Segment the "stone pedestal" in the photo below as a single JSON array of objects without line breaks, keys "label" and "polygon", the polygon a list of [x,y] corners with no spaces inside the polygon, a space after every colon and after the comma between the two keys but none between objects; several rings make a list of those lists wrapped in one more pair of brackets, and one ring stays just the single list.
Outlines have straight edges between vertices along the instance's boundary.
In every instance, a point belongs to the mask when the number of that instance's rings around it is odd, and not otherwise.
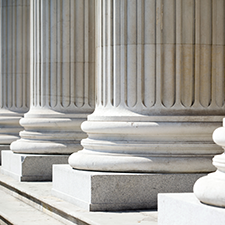
[{"label": "stone pedestal", "polygon": [[38,154],[40,155],[34,154],[15,154],[11,151],[2,151],[3,162],[2,163],[1,172],[6,175],[10,176],[19,181],[51,181],[52,179],[52,165],[55,164],[66,164],[68,161],[68,155],[50,155],[44,154],[46,155]]},{"label": "stone pedestal", "polygon": [[72,169],[69,165],[53,165],[53,186],[52,193],[56,196],[72,203],[89,211],[113,211],[131,209],[155,209],[157,206],[157,194],[161,192],[188,192],[192,191],[194,182],[200,177],[204,175],[199,173],[193,174],[184,173],[179,174],[143,173],[129,173],[97,172],[84,171]]},{"label": "stone pedestal", "polygon": [[29,62],[30,44],[29,40],[30,32],[30,15],[29,11],[30,7],[30,2],[27,0],[16,1],[12,0],[1,0],[0,3],[0,151],[9,149],[9,144],[19,138],[19,133],[22,129],[19,122],[24,113],[28,111],[29,107],[29,70],[30,66]]},{"label": "stone pedestal", "polygon": [[[95,35],[94,16],[94,1],[81,1],[59,0],[39,1],[31,1],[31,105],[29,111],[19,123],[25,128],[20,134],[20,139],[12,143],[10,147],[14,154],[13,158],[17,159],[25,154],[27,159],[46,162],[49,157],[58,159],[55,161],[51,159],[47,164],[52,163],[65,163],[65,157],[74,152],[81,149],[80,140],[87,136],[80,128],[81,123],[86,120],[88,114],[93,113],[95,98],[95,64],[94,33]],[[35,179],[32,168],[30,173],[25,176]],[[38,173],[38,169],[42,170],[41,166],[33,165],[35,167],[34,171]],[[49,178],[49,172],[46,171],[46,175],[39,176],[44,178],[45,176]],[[3,169],[12,168],[4,163]],[[19,168],[23,168],[23,161]],[[27,169],[26,173],[30,172]]]},{"label": "stone pedestal", "polygon": [[208,205],[200,203],[193,193],[186,193],[184,194],[159,194],[158,199],[158,225],[221,225],[225,224],[225,209],[223,208]]},{"label": "stone pedestal", "polygon": [[[136,177],[143,177],[142,173],[154,174],[160,173],[160,179],[148,181],[149,188],[154,187],[155,183],[163,186],[168,173],[183,181],[182,174],[189,174],[194,177],[193,173],[207,173],[215,170],[211,163],[213,155],[221,153],[221,149],[212,142],[211,135],[216,126],[220,124],[220,120],[224,112],[224,72],[218,68],[223,67],[224,49],[220,42],[219,29],[212,30],[211,21],[215,24],[217,20],[212,11],[212,4],[211,0],[201,1],[175,1],[171,0],[165,1],[137,1],[133,0],[125,1],[108,1],[96,0],[96,27],[98,35],[96,39],[97,55],[97,101],[95,110],[82,125],[82,130],[88,134],[88,138],[82,140],[83,150],[72,154],[69,158],[69,163],[72,168],[82,170],[91,177],[94,171],[122,173],[125,181],[131,174],[136,173]],[[139,203],[135,202],[137,208],[142,204],[146,204],[141,192],[143,185],[139,185],[136,190],[141,199]],[[123,200],[123,209],[131,207],[129,197]],[[71,188],[71,177],[63,182],[66,187]],[[175,186],[168,186],[162,191],[173,192]],[[118,186],[118,192],[126,192],[127,186]],[[53,180],[54,190],[60,190],[61,186]],[[115,201],[113,209],[120,210],[120,203]],[[80,196],[85,195],[87,189],[81,189]],[[107,199],[103,197],[101,204],[108,204]],[[186,186],[182,186],[179,192],[184,191]],[[107,193],[102,195],[110,195],[111,189]],[[65,196],[69,193],[64,188]],[[92,192],[91,185],[88,193]],[[156,199],[156,191],[153,198]]]}]

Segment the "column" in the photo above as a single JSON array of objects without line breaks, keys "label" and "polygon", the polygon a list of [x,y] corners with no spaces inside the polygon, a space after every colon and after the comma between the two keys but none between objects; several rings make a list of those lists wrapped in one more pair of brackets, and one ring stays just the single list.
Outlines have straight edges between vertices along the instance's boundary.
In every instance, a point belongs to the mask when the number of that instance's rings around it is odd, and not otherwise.
[{"label": "column", "polygon": [[28,111],[29,103],[29,29],[29,0],[23,0],[17,1],[9,0],[1,0],[0,3],[0,72],[0,143],[0,151],[8,149],[11,142],[15,141],[19,136],[19,132],[23,128],[19,125],[19,121],[23,114]]},{"label": "column", "polygon": [[142,1],[130,0],[132,1],[98,1],[97,33],[102,34],[97,37],[97,82],[98,86],[97,95],[97,103],[95,112],[82,124],[82,128],[88,135],[87,139],[82,140],[83,150],[70,156],[70,165],[74,168],[87,170],[133,172],[208,172],[214,170],[211,164],[212,155],[222,152],[211,140],[211,133],[219,123],[224,109],[224,75],[223,70],[218,70],[223,64],[223,54],[217,56],[212,48],[213,37],[218,35],[219,29],[212,33],[211,28],[212,15],[211,10],[212,0],[194,2],[193,0],[181,1],[170,0],[164,1],[156,1],[152,0]]},{"label": "column", "polygon": [[[215,170],[211,163],[213,155],[221,153],[221,149],[211,141],[211,133],[220,123],[224,109],[224,70],[218,68],[223,68],[223,47],[215,54],[216,44],[213,39],[220,34],[220,30],[211,30],[212,23],[215,23],[212,13],[212,0],[184,0],[136,0],[112,1],[96,0],[96,27],[97,31],[96,44],[97,101],[95,110],[82,125],[82,130],[88,134],[88,138],[82,140],[83,150],[72,154],[69,159],[70,166],[74,168],[73,172],[65,167],[63,172],[71,175],[69,181],[74,180],[73,186],[81,181],[80,176],[85,177],[90,184],[90,190],[82,190],[87,194],[91,193],[91,199],[82,198],[81,192],[78,196],[73,189],[68,190],[66,183],[66,176],[60,176],[63,181],[56,178],[60,173],[59,166],[54,169],[53,191],[59,196],[90,210],[113,210],[156,207],[157,192],[178,192],[191,191],[195,181],[205,173]],[[72,199],[67,199],[68,194]],[[86,203],[82,205],[79,201]]]},{"label": "column", "polygon": [[[31,105],[29,111],[19,123],[25,128],[20,134],[20,139],[11,144],[11,148],[16,158],[20,153],[20,156],[25,156],[32,158],[32,168],[29,168],[26,175],[19,175],[21,180],[31,179],[46,180],[51,179],[51,168],[53,163],[67,163],[68,155],[82,148],[79,141],[87,135],[81,130],[80,125],[86,119],[87,115],[93,112],[95,99],[94,92],[95,51],[94,48],[94,12],[90,9],[94,6],[94,1],[82,0],[37,0],[31,2]],[[33,175],[31,170],[35,170]]]}]

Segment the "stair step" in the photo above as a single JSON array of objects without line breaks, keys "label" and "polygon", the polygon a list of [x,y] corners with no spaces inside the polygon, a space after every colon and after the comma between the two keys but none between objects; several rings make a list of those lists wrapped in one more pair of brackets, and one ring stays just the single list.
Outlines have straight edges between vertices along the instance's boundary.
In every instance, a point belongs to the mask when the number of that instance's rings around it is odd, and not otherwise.
[{"label": "stair step", "polygon": [[20,225],[38,225],[42,224],[49,225],[60,225],[64,224],[60,222],[46,214],[21,201],[14,197],[1,190],[0,189],[0,194],[1,198],[0,203],[0,211],[1,217],[0,219],[4,221],[3,222],[7,224]]}]

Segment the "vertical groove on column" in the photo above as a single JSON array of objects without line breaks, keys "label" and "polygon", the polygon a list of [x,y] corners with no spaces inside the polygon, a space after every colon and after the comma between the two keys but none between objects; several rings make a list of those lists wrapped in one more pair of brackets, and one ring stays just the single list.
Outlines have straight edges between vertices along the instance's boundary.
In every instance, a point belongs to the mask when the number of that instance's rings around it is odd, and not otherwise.
[{"label": "vertical groove on column", "polygon": [[[88,105],[89,107],[94,108],[95,106],[95,95],[92,93],[95,93],[95,83],[95,54],[95,42],[92,41],[95,40],[95,9],[95,1],[91,1],[87,0],[86,3],[87,5],[88,3],[88,25],[90,32],[88,31],[86,34],[88,38],[88,55],[87,53],[88,62],[86,62],[88,65],[89,70],[88,71],[88,80],[85,85],[85,87],[88,82],[88,95],[88,99],[84,96],[85,99],[87,99]],[[99,35],[99,34],[100,33],[96,34]]]},{"label": "vertical groove on column", "polygon": [[88,81],[89,83],[88,75],[90,71],[89,70],[89,57],[88,59],[89,53],[89,38],[88,34],[89,26],[89,11],[88,7],[86,7],[88,3],[88,0],[85,0],[84,3],[84,71],[83,88],[82,105],[87,104],[88,104],[88,99],[86,98],[84,98],[84,96],[88,96]]},{"label": "vertical groove on column", "polygon": [[114,106],[116,106],[116,107],[120,104],[121,100],[121,92],[116,90],[119,89],[120,91],[121,87],[121,78],[122,74],[121,73],[121,63],[120,65],[121,60],[120,56],[121,52],[121,48],[120,47],[121,43],[120,36],[121,36],[120,31],[120,26],[116,26],[116,24],[120,24],[121,16],[120,12],[121,8],[121,2],[115,1],[113,1],[113,23],[112,25],[114,30],[113,31],[113,69],[114,67],[113,74],[114,84],[113,91],[114,95],[113,96],[114,102]]},{"label": "vertical groove on column", "polygon": [[108,61],[107,74],[108,72],[107,87],[108,92],[107,99],[107,104],[112,105],[113,105],[113,74],[113,59],[112,54],[113,36],[113,22],[112,24],[113,18],[113,1],[111,0],[107,2],[108,4],[107,9],[108,7],[107,20],[107,25],[106,23],[107,29],[107,44],[106,42],[107,48],[107,55]]},{"label": "vertical groove on column", "polygon": [[207,0],[205,1],[199,0],[199,7],[200,7],[197,12],[201,15],[197,18],[201,21],[199,21],[199,29],[196,29],[196,32],[200,32],[198,36],[199,40],[196,40],[196,45],[201,44],[201,46],[199,50],[199,58],[200,56],[199,63],[199,75],[199,89],[200,91],[199,100],[202,106],[205,107],[209,106],[211,101],[211,47],[212,41],[211,34],[212,36],[211,27],[211,20],[212,22],[211,13],[211,0]]},{"label": "vertical groove on column", "polygon": [[[16,41],[14,37],[13,40],[12,57],[12,61],[13,65],[12,68],[12,72],[9,77],[8,75],[9,80],[8,85],[8,93],[7,93],[9,100],[8,98],[8,103],[10,108],[14,108],[15,106],[15,100],[16,92],[15,79],[13,75],[16,73],[17,67],[16,60],[17,54],[17,50]],[[13,6],[12,5],[13,14],[12,12],[13,17],[12,32],[12,36],[17,36],[17,12],[18,8]]]},{"label": "vertical groove on column", "polygon": [[[57,38],[57,1],[52,1],[54,2],[51,2],[50,12],[49,19],[49,26],[51,27],[50,34],[50,44],[49,42],[50,48],[50,63],[51,61],[50,67],[49,86],[49,95],[50,93],[49,100],[49,106],[52,107],[56,107],[57,103],[57,59],[57,46],[56,48]],[[49,3],[47,4],[50,4],[50,0]]]},{"label": "vertical groove on column", "polygon": [[144,21],[145,15],[144,4],[144,0],[139,0],[141,1],[137,1],[136,5],[137,9],[137,14],[136,12],[137,18],[137,31],[136,29],[137,35],[137,55],[136,64],[137,62],[136,78],[137,88],[136,86],[137,98],[137,105],[144,104],[144,97],[143,92],[144,82],[143,77],[144,79],[144,73],[145,69],[144,64],[144,38],[145,34],[144,25],[145,27]]},{"label": "vertical groove on column", "polygon": [[[78,108],[83,106],[84,94],[84,61],[85,57],[84,50],[85,49],[84,42],[85,37],[84,36],[84,26],[85,22],[84,7],[85,1],[79,1],[81,0],[77,1],[76,2],[76,10],[75,15],[76,13],[75,24],[75,40],[76,38],[75,47],[75,65],[76,70],[75,81],[75,104]],[[83,74],[83,76],[78,76],[78,74]]]},{"label": "vertical groove on column", "polygon": [[136,4],[137,4],[136,0],[128,0],[127,3],[127,75],[128,73],[127,80],[127,101],[128,107],[132,107],[136,104],[137,100],[137,62],[136,64],[137,56],[137,50],[136,46],[137,42],[137,21]]},{"label": "vertical groove on column", "polygon": [[100,0],[98,1],[96,1],[96,17],[97,19],[96,24],[98,24],[96,27],[96,37],[95,35],[96,41],[97,53],[96,57],[96,61],[98,65],[96,68],[96,72],[97,78],[96,76],[97,82],[97,89],[96,87],[97,93],[97,106],[103,105],[103,82],[102,78],[103,74],[103,65],[102,67],[103,62],[102,45],[103,32],[102,25],[102,14],[103,14],[102,10],[103,10],[102,6],[103,2]]},{"label": "vertical groove on column", "polygon": [[60,94],[62,91],[62,82],[61,78],[62,72],[62,35],[62,25],[61,27],[62,21],[62,2],[61,0],[57,0],[56,12],[57,18],[56,24],[57,30],[57,39],[56,43],[57,53],[57,75],[56,73],[57,81],[57,104],[58,106],[62,106],[62,97]]},{"label": "vertical groove on column", "polygon": [[213,44],[212,53],[212,100],[218,107],[222,107],[224,106],[225,94],[225,83],[224,85],[225,80],[224,76],[225,72],[225,66],[224,62],[225,52],[224,46],[225,42],[225,15],[225,2],[221,0],[215,0],[212,7],[213,11],[213,22],[212,26],[213,30],[212,29],[213,34],[212,39]]},{"label": "vertical groove on column", "polygon": [[148,108],[152,107],[155,103],[156,99],[156,88],[155,83],[156,85],[156,69],[155,65],[156,61],[156,49],[155,45],[156,41],[155,39],[156,35],[156,26],[155,28],[156,20],[156,4],[155,0],[150,0],[148,1],[144,1],[144,7],[145,11],[144,16],[144,27],[145,31],[144,38],[144,70],[144,105]]},{"label": "vertical groove on column", "polygon": [[164,64],[162,72],[163,72],[162,77],[162,87],[161,85],[162,91],[162,104],[167,107],[167,108],[172,107],[175,102],[175,81],[176,83],[175,74],[175,44],[176,40],[175,33],[176,35],[175,24],[175,0],[169,0],[163,2],[163,7],[167,10],[163,10],[162,18],[163,16],[162,22],[163,38],[162,36],[164,46],[163,47],[163,59],[162,63]]},{"label": "vertical groove on column", "polygon": [[[102,45],[103,57],[103,65],[102,63],[103,69],[103,74],[106,74],[107,72],[108,61],[107,58],[106,38],[107,33],[106,32],[107,16],[106,18],[107,12],[107,2],[105,1],[103,1],[103,11],[102,16],[103,14],[102,23],[103,36],[102,40],[103,46]],[[108,97],[106,96],[108,95],[107,90],[107,80],[108,76],[103,76],[103,81],[102,79],[103,85],[103,106],[106,106],[106,102]]]},{"label": "vertical groove on column", "polygon": [[121,81],[121,90],[118,91],[121,91],[121,104],[123,104],[127,105],[127,83],[127,38],[128,34],[127,29],[127,0],[123,0],[125,1],[121,1],[121,7],[120,11],[121,17],[121,29],[120,33],[121,43]]},{"label": "vertical groove on column", "polygon": [[75,25],[76,11],[74,10],[75,6],[74,7],[75,3],[74,1],[70,1],[70,37],[70,56],[71,62],[70,69],[69,73],[71,74],[70,83],[70,104],[74,105],[75,101],[75,70],[76,66],[75,59],[75,43],[73,40],[75,39],[76,35],[76,29]]},{"label": "vertical groove on column", "polygon": [[69,5],[70,0],[63,0],[62,3],[62,26],[61,24],[62,40],[61,50],[62,58],[61,56],[62,68],[61,77],[62,85],[60,94],[62,97],[62,106],[64,107],[68,107],[70,103],[69,100],[69,96],[70,90],[69,86],[70,78],[71,74],[69,73],[70,55],[69,56],[70,49],[70,41],[69,37],[70,31],[69,32],[70,27],[70,23],[69,18],[70,18],[69,13],[70,7],[69,9],[70,3]]},{"label": "vertical groove on column", "polygon": [[184,1],[178,0],[177,3],[177,16],[176,20],[177,28],[177,47],[176,45],[177,51],[176,59],[177,69],[177,95],[176,100],[178,104],[180,103],[186,107],[191,107],[194,101],[194,4],[193,0]]}]

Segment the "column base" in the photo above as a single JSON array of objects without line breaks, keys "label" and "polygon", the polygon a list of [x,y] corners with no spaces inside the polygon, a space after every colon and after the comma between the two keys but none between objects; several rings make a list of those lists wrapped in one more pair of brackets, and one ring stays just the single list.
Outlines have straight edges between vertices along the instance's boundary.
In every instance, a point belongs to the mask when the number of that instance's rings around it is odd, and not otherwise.
[{"label": "column base", "polygon": [[2,154],[2,162],[1,173],[10,176],[19,181],[51,181],[52,179],[52,165],[55,164],[64,164],[68,162],[68,159],[69,155],[48,155],[26,154],[20,154],[14,153],[11,151],[2,151],[1,156]]},{"label": "column base", "polygon": [[0,166],[2,164],[1,155],[2,150],[10,150],[10,144],[6,145],[0,145]]},{"label": "column base", "polygon": [[76,205],[89,211],[112,211],[138,209],[153,209],[157,207],[157,194],[161,192],[191,192],[194,184],[196,180],[206,173],[190,174],[176,174],[130,173],[95,172],[91,171],[84,171],[72,169],[69,165],[53,165],[53,187],[52,191],[53,195]]},{"label": "column base", "polygon": [[181,194],[159,194],[158,201],[158,225],[196,225],[218,225],[225,224],[225,208],[216,207],[203,204],[197,199],[193,193],[185,193]]}]

